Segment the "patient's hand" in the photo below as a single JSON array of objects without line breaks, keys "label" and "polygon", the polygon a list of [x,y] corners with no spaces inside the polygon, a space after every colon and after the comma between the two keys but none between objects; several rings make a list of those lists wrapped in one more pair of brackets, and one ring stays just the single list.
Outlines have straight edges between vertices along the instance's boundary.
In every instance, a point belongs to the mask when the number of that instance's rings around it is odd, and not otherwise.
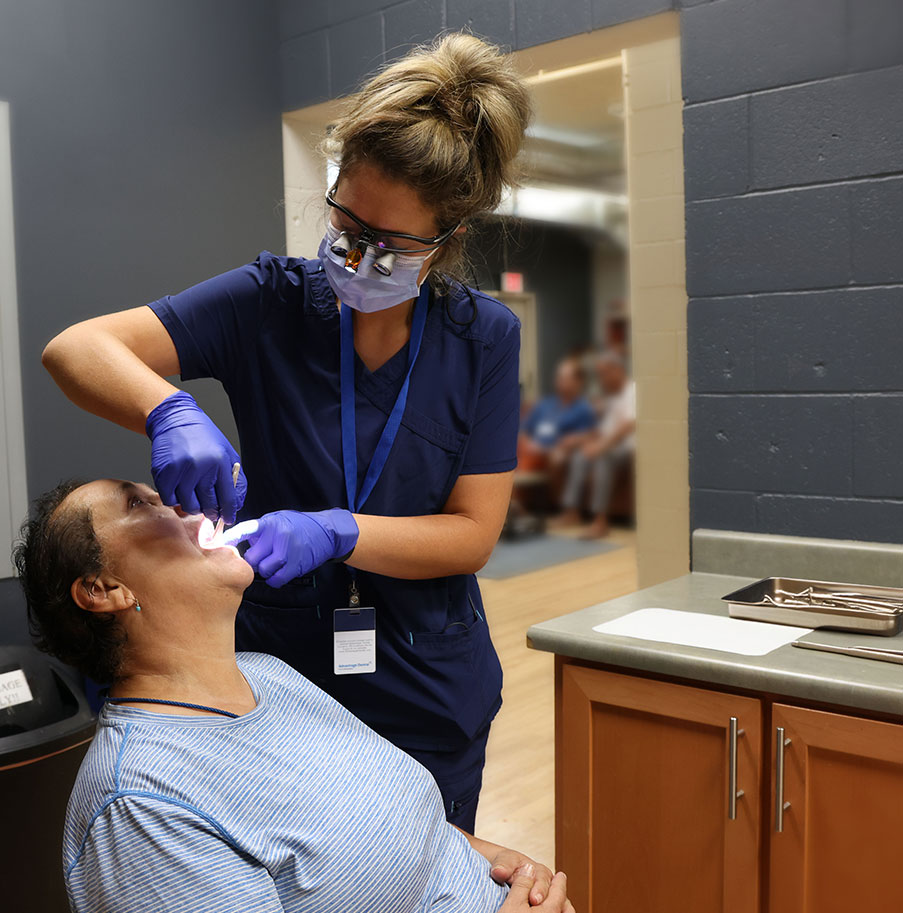
[{"label": "patient's hand", "polygon": [[566,896],[566,875],[562,872],[557,873],[551,881],[547,898],[540,905],[531,905],[530,894],[535,881],[535,872],[532,864],[527,863],[517,868],[511,881],[511,889],[507,898],[500,908],[498,913],[575,913],[574,908]]},{"label": "patient's hand", "polygon": [[475,850],[491,863],[491,876],[497,883],[513,885],[516,871],[525,866],[530,865],[532,881],[527,893],[530,903],[535,906],[541,904],[546,899],[552,879],[552,872],[545,866],[535,862],[524,854],[519,852],[474,836],[454,826],[465,836]]},{"label": "patient's hand", "polygon": [[524,854],[512,849],[499,846],[496,853],[489,858],[491,866],[491,877],[500,884],[509,884],[513,886],[517,871],[528,865],[532,867],[534,881],[529,891],[529,902],[534,905],[539,905],[546,899],[552,879],[552,871],[544,865],[535,862]]}]

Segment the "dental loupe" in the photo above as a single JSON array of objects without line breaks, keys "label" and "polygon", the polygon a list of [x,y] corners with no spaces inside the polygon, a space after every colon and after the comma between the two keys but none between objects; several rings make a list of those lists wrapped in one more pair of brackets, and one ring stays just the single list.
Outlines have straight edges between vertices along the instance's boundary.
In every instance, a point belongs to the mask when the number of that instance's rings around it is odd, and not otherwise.
[{"label": "dental loupe", "polygon": [[374,249],[375,253],[372,267],[380,274],[384,276],[390,276],[394,267],[396,258],[394,251],[381,250],[382,242],[373,242],[362,236],[356,244],[348,232],[341,232],[337,239],[330,245],[330,250],[337,255],[345,258],[344,268],[349,272],[356,273],[362,261],[368,245]]}]

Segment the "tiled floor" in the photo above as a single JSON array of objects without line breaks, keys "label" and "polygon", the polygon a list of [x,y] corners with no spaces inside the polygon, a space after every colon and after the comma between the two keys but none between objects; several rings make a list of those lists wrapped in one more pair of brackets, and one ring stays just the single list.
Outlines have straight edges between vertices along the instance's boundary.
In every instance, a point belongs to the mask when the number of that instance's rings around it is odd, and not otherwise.
[{"label": "tiled floor", "polygon": [[527,649],[524,636],[529,625],[636,590],[635,532],[615,528],[610,537],[623,546],[608,553],[503,580],[481,580],[481,584],[487,615],[505,674],[504,703],[491,731],[476,833],[483,838],[520,850],[552,867],[554,856],[554,665],[552,655]]}]

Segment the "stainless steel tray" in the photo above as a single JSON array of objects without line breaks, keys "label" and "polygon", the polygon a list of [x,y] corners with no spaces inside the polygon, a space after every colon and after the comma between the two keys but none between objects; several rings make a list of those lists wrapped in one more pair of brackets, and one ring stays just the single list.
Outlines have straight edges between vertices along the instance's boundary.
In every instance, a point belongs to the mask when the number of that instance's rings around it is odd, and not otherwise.
[{"label": "stainless steel tray", "polygon": [[827,628],[886,636],[897,635],[903,628],[903,589],[778,577],[769,577],[722,597],[728,603],[730,617],[815,628]]}]

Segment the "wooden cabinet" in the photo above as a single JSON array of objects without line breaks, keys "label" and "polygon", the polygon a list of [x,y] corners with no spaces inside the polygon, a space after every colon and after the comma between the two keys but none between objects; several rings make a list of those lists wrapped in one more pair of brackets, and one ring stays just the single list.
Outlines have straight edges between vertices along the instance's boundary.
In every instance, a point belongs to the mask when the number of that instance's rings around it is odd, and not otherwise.
[{"label": "wooden cabinet", "polygon": [[776,777],[771,788],[773,818],[777,816],[777,802],[783,806],[782,831],[773,831],[770,841],[769,913],[850,913],[857,910],[872,913],[900,913],[903,906],[903,726],[833,713],[775,704],[773,708],[773,736],[782,731],[784,741],[774,736],[775,768],[781,766],[776,754],[783,750],[783,795]]},{"label": "wooden cabinet", "polygon": [[[579,913],[899,913],[903,908],[903,870],[897,862],[903,841],[903,725],[772,703],[766,698],[748,697],[608,671],[558,659],[556,685],[556,820],[557,866],[569,874],[569,893]],[[783,768],[783,795],[775,772]],[[778,804],[784,825],[778,833]]]},{"label": "wooden cabinet", "polygon": [[[557,865],[569,875],[569,893],[579,913],[636,913],[726,911],[733,913],[758,913],[759,800],[761,751],[761,706],[758,700],[605,672],[573,665],[561,666],[556,751]],[[736,811],[731,818],[730,787],[736,770]],[[736,752],[732,751],[732,719],[736,721]]]}]

